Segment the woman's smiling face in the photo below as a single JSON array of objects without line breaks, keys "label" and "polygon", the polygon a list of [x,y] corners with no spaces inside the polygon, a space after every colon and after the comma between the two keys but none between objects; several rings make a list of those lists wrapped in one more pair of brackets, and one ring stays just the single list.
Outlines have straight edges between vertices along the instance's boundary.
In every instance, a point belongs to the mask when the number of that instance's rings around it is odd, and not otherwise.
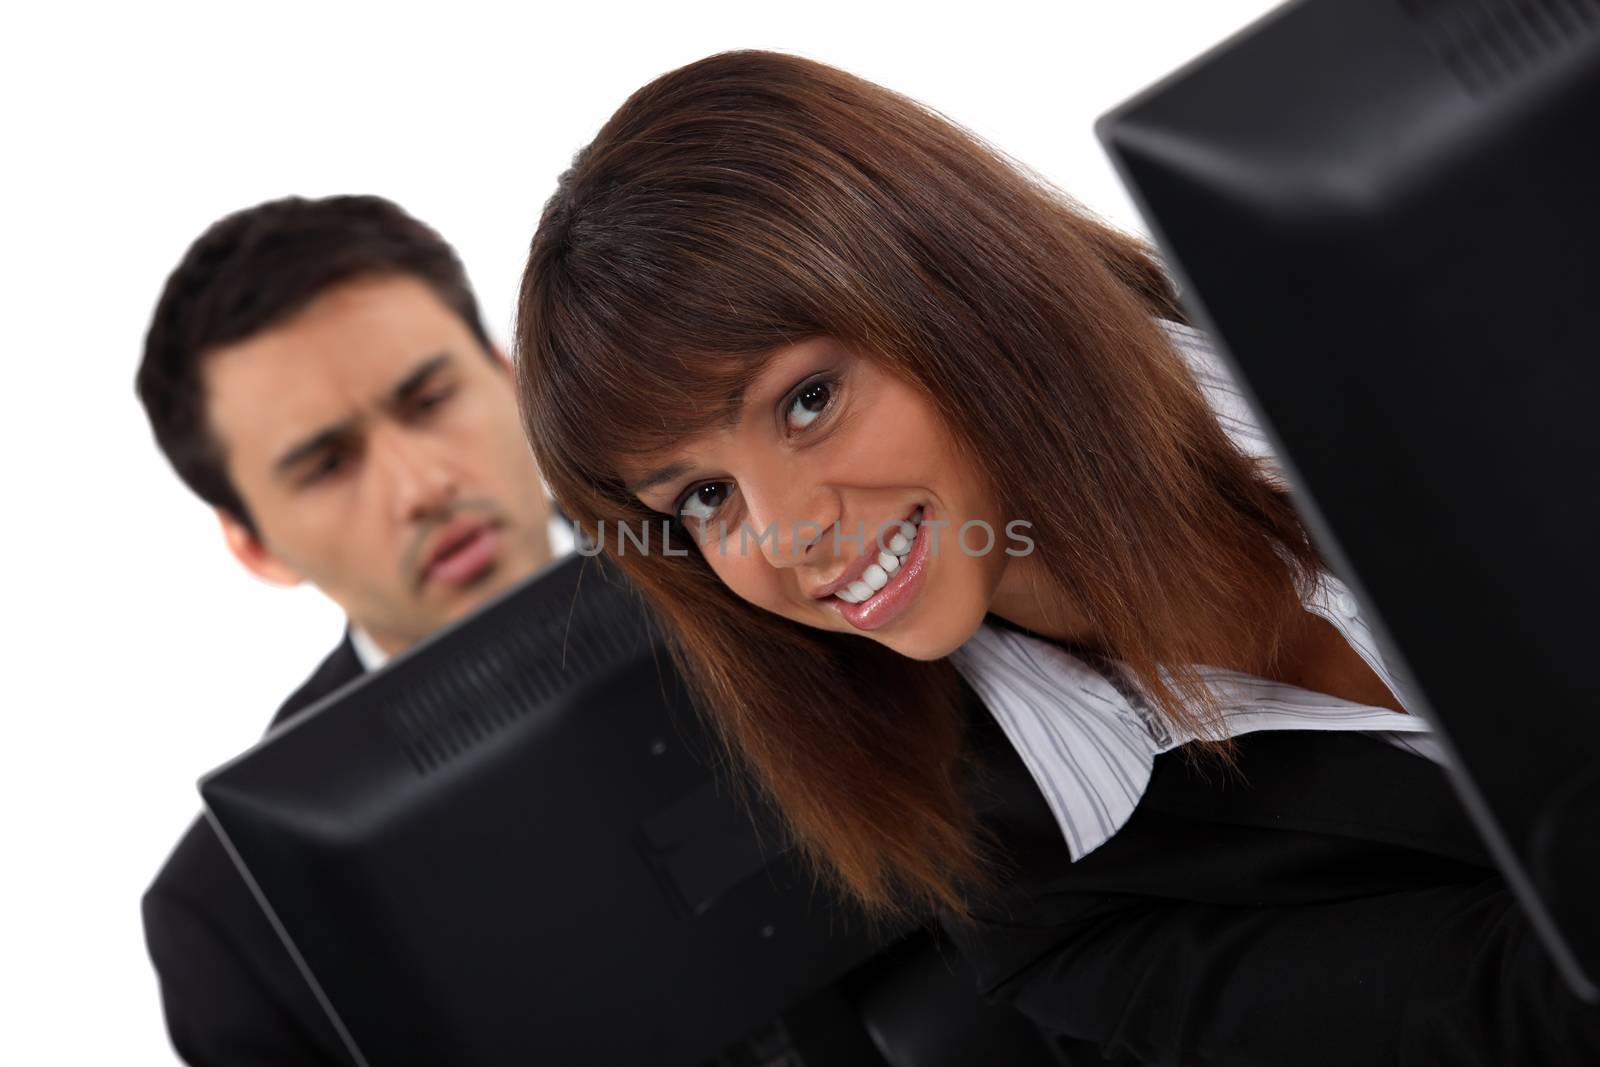
[{"label": "woman's smiling face", "polygon": [[925,395],[870,359],[825,336],[785,346],[769,356],[730,425],[700,434],[621,472],[630,488],[647,507],[680,520],[717,576],[741,599],[808,626],[866,635],[914,659],[939,659],[963,643],[980,625],[1015,550],[1027,546],[1009,535],[986,484]]}]

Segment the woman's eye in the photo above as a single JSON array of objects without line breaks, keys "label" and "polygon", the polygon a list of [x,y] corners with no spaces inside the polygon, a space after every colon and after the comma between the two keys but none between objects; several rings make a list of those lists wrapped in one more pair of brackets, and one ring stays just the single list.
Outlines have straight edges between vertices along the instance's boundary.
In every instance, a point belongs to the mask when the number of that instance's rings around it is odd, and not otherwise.
[{"label": "woman's eye", "polygon": [[792,429],[805,429],[825,412],[831,402],[834,388],[833,383],[825,380],[806,385],[795,397],[787,414],[788,423]]},{"label": "woman's eye", "polygon": [[722,482],[714,482],[701,485],[690,491],[679,506],[678,513],[680,519],[704,523],[710,520],[727,499],[730,483]]}]

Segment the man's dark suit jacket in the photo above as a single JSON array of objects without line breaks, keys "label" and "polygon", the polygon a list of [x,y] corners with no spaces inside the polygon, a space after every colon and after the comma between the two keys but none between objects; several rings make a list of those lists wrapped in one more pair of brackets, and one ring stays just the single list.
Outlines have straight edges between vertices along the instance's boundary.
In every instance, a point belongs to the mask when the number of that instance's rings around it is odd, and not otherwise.
[{"label": "man's dark suit jacket", "polygon": [[[178,1053],[193,1067],[344,1067],[354,1063],[298,969],[207,822],[202,818],[191,826],[143,898],[142,909],[148,948],[158,974],[169,1034]],[[347,634],[342,642],[274,715],[274,726],[365,673]]]},{"label": "man's dark suit jacket", "polygon": [[1238,775],[1192,766],[1180,749],[1158,757],[1149,787],[1131,819],[1112,839],[1074,864],[1046,801],[1000,729],[970,694],[968,710],[976,740],[974,797],[984,818],[1010,855],[1016,873],[978,908],[976,925],[946,922],[992,999],[1013,1004],[1061,1037],[1072,1063],[1295,1066],[1600,1065],[1600,1010],[1579,1001],[1560,980],[1441,771],[1430,761],[1357,733],[1270,730],[1238,737]]}]

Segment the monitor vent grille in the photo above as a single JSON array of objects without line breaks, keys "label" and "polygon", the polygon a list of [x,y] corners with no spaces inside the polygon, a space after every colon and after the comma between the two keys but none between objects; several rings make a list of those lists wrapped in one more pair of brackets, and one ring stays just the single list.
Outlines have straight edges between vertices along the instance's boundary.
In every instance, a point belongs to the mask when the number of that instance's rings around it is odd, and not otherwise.
[{"label": "monitor vent grille", "polygon": [[650,630],[636,605],[620,610],[617,600],[627,594],[589,587],[576,600],[572,616],[516,620],[487,644],[461,649],[440,669],[421,675],[413,687],[398,694],[386,693],[383,715],[387,726],[419,774],[431,772],[482,742],[572,686],[595,675],[612,663],[633,655],[652,640]]},{"label": "monitor vent grille", "polygon": [[1495,91],[1571,48],[1600,29],[1600,0],[1402,0],[1402,6],[1419,28],[1432,49],[1473,95],[1483,95]]}]

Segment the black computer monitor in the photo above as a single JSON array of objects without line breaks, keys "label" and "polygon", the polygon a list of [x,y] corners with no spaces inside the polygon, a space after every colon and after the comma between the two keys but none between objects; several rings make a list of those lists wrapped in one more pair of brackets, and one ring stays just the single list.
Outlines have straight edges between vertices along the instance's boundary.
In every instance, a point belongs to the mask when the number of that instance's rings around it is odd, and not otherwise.
[{"label": "black computer monitor", "polygon": [[[765,808],[746,809],[713,770],[714,752],[634,591],[599,560],[571,556],[373,674],[308,709],[200,783],[207,815],[360,1064],[505,1065],[696,1065],[724,1054],[881,949],[891,932],[871,930],[801,869]],[[829,1052],[826,1063],[881,1062],[864,1037],[851,1053]]]},{"label": "black computer monitor", "polygon": [[1186,305],[1217,339],[1267,428],[1320,545],[1355,592],[1391,658],[1405,664],[1453,766],[1455,785],[1564,974],[1582,997],[1596,1000],[1600,966],[1600,593],[1600,333],[1600,5],[1591,0],[1306,0],[1288,5],[1104,118],[1098,130],[1181,284]]}]

